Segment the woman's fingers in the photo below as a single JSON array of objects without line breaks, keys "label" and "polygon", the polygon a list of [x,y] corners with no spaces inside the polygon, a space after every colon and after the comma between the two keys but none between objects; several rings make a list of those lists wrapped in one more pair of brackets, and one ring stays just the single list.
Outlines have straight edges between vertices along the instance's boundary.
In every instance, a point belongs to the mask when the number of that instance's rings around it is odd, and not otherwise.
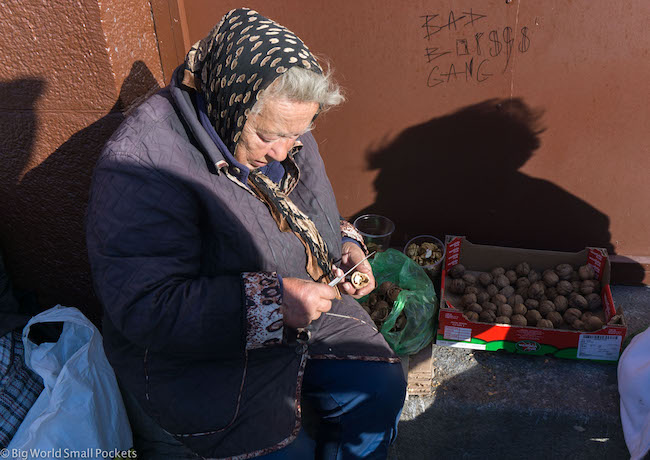
[{"label": "woman's fingers", "polygon": [[340,284],[339,285],[339,286],[343,292],[349,295],[354,295],[358,292],[357,291],[355,287],[349,282],[347,281]]},{"label": "woman's fingers", "polygon": [[332,301],[336,296],[336,289],[327,285],[310,281],[294,278],[283,278],[283,303],[282,307],[284,324],[292,328],[305,327],[314,320],[320,317],[322,313],[330,310],[332,305]]}]

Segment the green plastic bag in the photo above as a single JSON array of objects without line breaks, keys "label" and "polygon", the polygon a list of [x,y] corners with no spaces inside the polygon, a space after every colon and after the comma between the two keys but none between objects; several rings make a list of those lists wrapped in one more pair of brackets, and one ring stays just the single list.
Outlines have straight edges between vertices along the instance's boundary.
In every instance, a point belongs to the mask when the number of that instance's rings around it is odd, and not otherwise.
[{"label": "green plastic bag", "polygon": [[[385,281],[390,281],[397,284],[403,289],[394,303],[393,309],[384,323],[380,331],[393,350],[399,355],[404,355],[417,353],[432,341],[434,334],[434,323],[438,302],[432,281],[425,272],[423,268],[398,250],[389,249],[384,252],[378,253],[370,263],[378,286]],[[403,311],[407,319],[405,327],[400,331],[390,332],[398,317]]]}]

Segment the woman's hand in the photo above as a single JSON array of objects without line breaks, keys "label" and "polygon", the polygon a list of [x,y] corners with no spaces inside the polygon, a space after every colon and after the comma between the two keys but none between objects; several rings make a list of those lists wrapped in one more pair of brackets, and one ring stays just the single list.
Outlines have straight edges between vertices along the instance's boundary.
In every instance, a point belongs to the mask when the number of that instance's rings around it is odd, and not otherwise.
[{"label": "woman's hand", "polygon": [[[350,281],[346,281],[338,285],[343,292],[352,296],[358,299],[372,292],[375,288],[376,283],[369,261],[365,260],[354,270],[367,274],[371,281],[363,288],[357,290]],[[343,244],[342,251],[342,260],[340,269],[335,269],[335,275],[339,276],[346,272],[365,257],[363,250],[356,244],[348,241]]]},{"label": "woman's hand", "polygon": [[336,289],[325,284],[305,280],[296,278],[283,278],[283,302],[281,306],[281,310],[283,315],[283,321],[286,326],[296,329],[306,327],[323,313],[331,309],[332,301],[337,295]]}]

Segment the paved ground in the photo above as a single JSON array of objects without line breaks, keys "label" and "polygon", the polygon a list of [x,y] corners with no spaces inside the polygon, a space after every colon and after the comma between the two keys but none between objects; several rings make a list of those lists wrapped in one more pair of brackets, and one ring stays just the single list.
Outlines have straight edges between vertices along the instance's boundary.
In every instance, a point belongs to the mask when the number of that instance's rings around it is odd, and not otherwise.
[{"label": "paved ground", "polygon": [[[433,374],[428,395],[408,397],[400,422],[398,438],[390,453],[390,459],[556,459],[629,459],[620,424],[616,369],[615,365],[561,359],[549,357],[455,349],[433,345],[431,355]],[[614,286],[613,293],[615,304],[624,308],[630,337],[650,326],[650,288]],[[422,376],[421,364],[417,372]]]}]

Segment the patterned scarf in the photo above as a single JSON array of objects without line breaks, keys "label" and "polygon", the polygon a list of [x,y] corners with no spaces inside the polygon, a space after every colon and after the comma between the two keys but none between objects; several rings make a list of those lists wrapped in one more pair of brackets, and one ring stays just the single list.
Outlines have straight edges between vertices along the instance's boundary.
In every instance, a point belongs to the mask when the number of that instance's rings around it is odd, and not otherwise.
[{"label": "patterned scarf", "polygon": [[[251,109],[265,89],[279,76],[293,66],[298,66],[322,75],[322,69],[303,41],[286,28],[250,9],[236,9],[227,13],[205,38],[194,45],[186,56],[183,84],[200,92],[205,99],[208,118],[231,153],[235,152],[236,146]],[[267,206],[281,231],[293,231],[305,247],[307,258],[307,271],[315,281],[328,282],[332,279],[331,264],[327,247],[314,224],[290,199],[276,184],[257,170],[252,170],[248,177],[250,188]]]},{"label": "patterned scarf", "polygon": [[235,153],[235,147],[251,109],[265,89],[279,76],[293,66],[298,66],[322,75],[322,69],[305,44],[294,34],[284,27],[262,16],[255,11],[247,9],[235,9],[226,14],[221,21],[205,38],[194,45],[186,57],[184,84],[201,91],[205,99],[208,116],[231,153]]}]

